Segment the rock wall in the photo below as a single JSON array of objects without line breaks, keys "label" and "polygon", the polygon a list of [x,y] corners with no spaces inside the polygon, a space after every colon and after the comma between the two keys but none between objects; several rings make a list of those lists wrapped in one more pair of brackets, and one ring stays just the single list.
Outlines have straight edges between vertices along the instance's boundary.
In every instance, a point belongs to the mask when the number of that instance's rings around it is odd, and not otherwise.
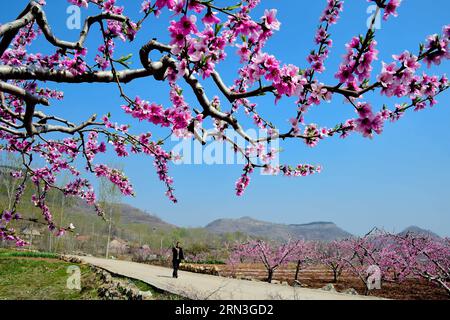
[{"label": "rock wall", "polygon": [[216,266],[209,266],[194,264],[185,264],[183,262],[180,266],[180,270],[196,273],[207,274],[209,275],[220,276],[220,272],[218,267]]},{"label": "rock wall", "polygon": [[[102,282],[102,284],[98,289],[98,293],[101,298],[105,300],[153,300],[152,292],[148,291],[140,291],[133,282],[127,279],[122,278],[116,278],[109,272],[105,270],[92,265],[88,264],[93,272],[97,273],[96,274]],[[66,262],[77,264],[86,264],[80,258],[62,255],[61,254],[60,259]]]}]

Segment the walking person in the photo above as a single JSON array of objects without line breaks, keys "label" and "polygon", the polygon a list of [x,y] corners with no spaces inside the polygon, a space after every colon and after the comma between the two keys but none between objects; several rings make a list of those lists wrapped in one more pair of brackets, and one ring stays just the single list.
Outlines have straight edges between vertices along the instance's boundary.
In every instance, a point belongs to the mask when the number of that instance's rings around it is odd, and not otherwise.
[{"label": "walking person", "polygon": [[172,263],[173,261],[173,270],[174,268],[173,274],[173,278],[178,278],[178,271],[181,261],[184,260],[184,255],[182,247],[181,248],[179,240],[173,248],[172,247],[173,258]]}]

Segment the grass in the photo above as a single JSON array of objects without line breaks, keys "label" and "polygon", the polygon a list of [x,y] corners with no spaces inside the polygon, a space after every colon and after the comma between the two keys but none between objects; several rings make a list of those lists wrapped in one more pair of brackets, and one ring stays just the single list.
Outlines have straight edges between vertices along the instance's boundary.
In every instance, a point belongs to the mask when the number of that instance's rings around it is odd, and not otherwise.
[{"label": "grass", "polygon": [[67,268],[73,264],[68,263],[58,260],[48,259],[47,257],[27,256],[19,256],[12,254],[5,255],[4,251],[0,256],[0,300],[99,300],[97,289],[101,282],[95,274],[91,271],[89,267],[80,265],[81,275],[81,291],[67,289],[66,282],[68,278]]},{"label": "grass", "polygon": [[0,258],[5,257],[14,257],[35,258],[39,258],[56,259],[60,256],[59,255],[55,253],[44,252],[26,251],[9,251],[3,250],[5,251],[0,251]]},{"label": "grass", "polygon": [[[81,291],[68,289],[66,283],[69,276],[67,272],[67,268],[77,264],[68,263],[58,259],[59,255],[53,253],[29,251],[20,251],[0,248],[0,300],[99,300],[98,289],[102,284],[100,278],[93,272],[89,266],[83,265],[76,265],[80,268],[81,274]],[[155,300],[182,300],[182,297],[161,291],[142,281],[119,276],[113,277],[133,284],[140,290],[145,292],[150,291]]]}]

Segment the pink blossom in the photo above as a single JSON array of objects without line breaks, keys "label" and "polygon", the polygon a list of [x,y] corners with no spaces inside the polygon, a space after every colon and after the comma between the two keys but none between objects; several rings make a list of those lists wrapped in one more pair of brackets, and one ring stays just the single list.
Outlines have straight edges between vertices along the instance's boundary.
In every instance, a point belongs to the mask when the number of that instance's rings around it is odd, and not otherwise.
[{"label": "pink blossom", "polygon": [[277,11],[276,9],[272,9],[270,10],[265,10],[264,17],[263,15],[262,19],[264,22],[265,27],[270,30],[274,30],[278,31],[280,29],[281,23],[276,19]]},{"label": "pink blossom", "polygon": [[383,19],[386,20],[388,19],[390,15],[397,17],[398,15],[397,10],[401,3],[401,0],[389,0],[389,1],[386,5],[384,11]]},{"label": "pink blossom", "polygon": [[208,11],[206,15],[202,18],[202,22],[205,24],[218,24],[222,21],[216,16],[217,14],[217,13],[212,11]]}]

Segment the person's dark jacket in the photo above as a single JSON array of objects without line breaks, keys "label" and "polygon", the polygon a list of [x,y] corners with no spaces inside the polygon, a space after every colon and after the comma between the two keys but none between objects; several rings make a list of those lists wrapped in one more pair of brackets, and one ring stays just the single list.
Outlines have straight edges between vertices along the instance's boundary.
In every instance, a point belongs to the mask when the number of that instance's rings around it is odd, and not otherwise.
[{"label": "person's dark jacket", "polygon": [[179,250],[179,252],[177,252],[177,248],[175,247],[173,247],[172,250],[173,255],[173,259],[172,259],[175,263],[175,261],[180,262],[183,260],[184,260],[184,255],[183,250],[182,248],[178,248]]}]

